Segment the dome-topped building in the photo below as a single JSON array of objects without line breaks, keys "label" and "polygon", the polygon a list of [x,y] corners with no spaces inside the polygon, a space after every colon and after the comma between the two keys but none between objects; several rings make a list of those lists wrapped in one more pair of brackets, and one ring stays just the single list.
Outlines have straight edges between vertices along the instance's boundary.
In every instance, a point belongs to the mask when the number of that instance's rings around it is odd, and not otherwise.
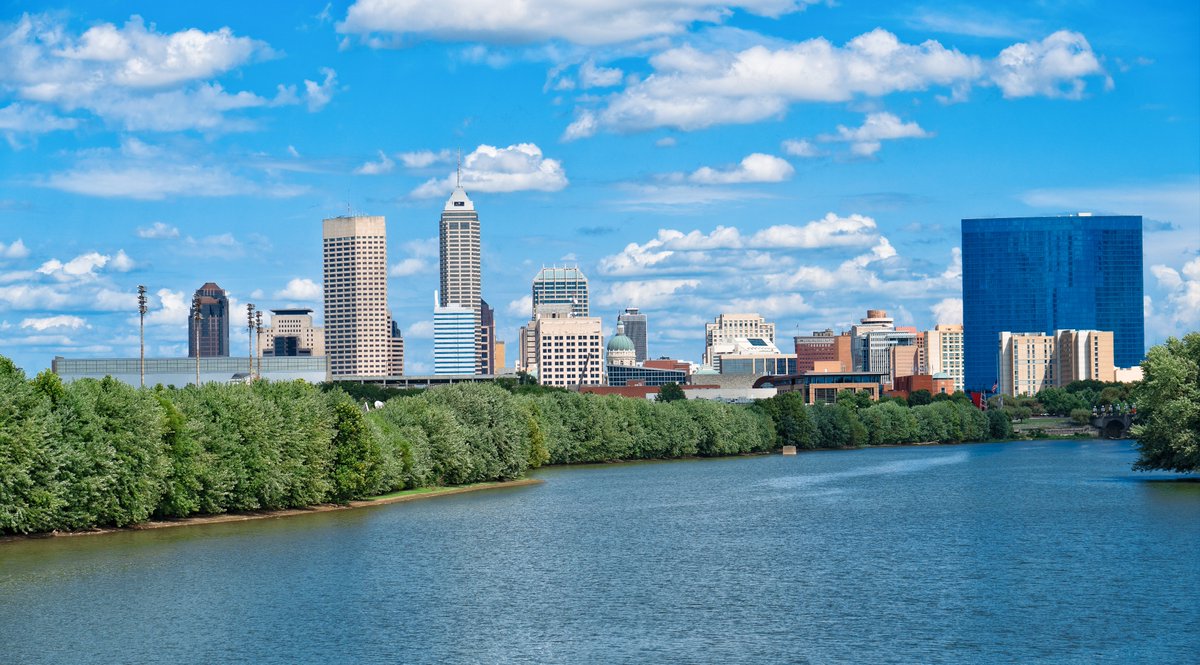
[{"label": "dome-topped building", "polygon": [[623,323],[618,322],[615,335],[608,341],[607,348],[607,365],[632,367],[636,365],[636,349],[632,340],[624,334],[624,327]]}]

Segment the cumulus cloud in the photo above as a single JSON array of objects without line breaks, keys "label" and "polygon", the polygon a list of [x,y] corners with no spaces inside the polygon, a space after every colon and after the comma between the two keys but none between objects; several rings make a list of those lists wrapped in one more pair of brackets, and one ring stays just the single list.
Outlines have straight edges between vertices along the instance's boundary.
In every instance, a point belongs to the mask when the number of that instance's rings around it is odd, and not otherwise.
[{"label": "cumulus cloud", "polygon": [[[720,23],[735,10],[761,16],[776,17],[801,10],[819,0],[663,0],[651,3],[634,0],[584,0],[566,3],[552,0],[496,1],[478,0],[356,0],[337,27],[340,33],[368,35],[382,33],[460,42],[490,42],[503,44],[555,40],[563,40],[588,45],[611,44],[650,37],[682,33],[695,23]],[[390,40],[368,40],[368,44],[395,44]]]},{"label": "cumulus cloud", "polygon": [[727,184],[779,182],[789,179],[794,173],[794,168],[785,159],[761,153],[752,153],[746,157],[736,166],[724,169],[714,169],[710,167],[702,167],[688,176],[689,181],[702,184]]},{"label": "cumulus cloud", "polygon": [[364,175],[374,175],[385,174],[391,172],[395,164],[382,150],[378,151],[379,161],[368,161],[363,164],[354,171],[355,174]]},{"label": "cumulus cloud", "polygon": [[1166,293],[1165,308],[1154,313],[1160,320],[1158,332],[1164,337],[1168,335],[1180,336],[1200,325],[1200,256],[1187,262],[1178,270],[1165,265],[1157,264],[1151,267],[1151,272],[1155,277],[1160,288]]},{"label": "cumulus cloud", "polygon": [[963,300],[960,298],[944,298],[930,307],[933,318],[935,324],[961,324],[963,321]]},{"label": "cumulus cloud", "polygon": [[29,251],[21,239],[18,239],[7,245],[0,241],[0,259],[19,259],[29,257]]},{"label": "cumulus cloud", "polygon": [[275,292],[274,297],[283,300],[310,302],[314,302],[321,299],[322,295],[322,287],[311,279],[305,278],[294,278],[289,280],[284,289]]},{"label": "cumulus cloud", "polygon": [[21,329],[30,329],[40,332],[44,332],[48,330],[77,330],[91,327],[80,317],[72,315],[57,315],[55,316],[45,317],[25,318],[20,324]]},{"label": "cumulus cloud", "polygon": [[[35,272],[62,281],[67,281],[96,278],[97,270],[105,267],[112,260],[111,256],[92,251],[78,256],[64,263],[57,259],[51,259],[44,262]],[[122,250],[121,255],[127,263],[129,260]]]},{"label": "cumulus cloud", "polygon": [[506,312],[509,316],[515,317],[526,318],[532,317],[532,310],[533,306],[531,294],[526,294],[518,298],[507,303]]},{"label": "cumulus cloud", "polygon": [[428,320],[421,320],[410,325],[405,333],[406,338],[417,339],[433,339],[434,325],[432,321]]},{"label": "cumulus cloud", "polygon": [[57,116],[40,107],[18,103],[13,103],[0,109],[0,131],[10,134],[39,134],[76,128],[79,119]]},{"label": "cumulus cloud", "polygon": [[880,150],[883,141],[907,138],[928,138],[932,136],[915,122],[905,123],[893,114],[885,112],[869,113],[860,127],[851,128],[839,124],[836,134],[829,134],[818,137],[821,141],[841,141],[850,143],[852,152],[861,156],[872,156]]},{"label": "cumulus cloud", "polygon": [[185,326],[190,315],[191,301],[185,300],[183,291],[174,291],[164,288],[156,291],[157,303],[152,302],[145,319],[146,325],[161,326]]},{"label": "cumulus cloud", "polygon": [[823,38],[776,45],[755,45],[741,50],[701,49],[688,45],[670,48],[649,59],[654,71],[604,99],[597,109],[582,107],[564,133],[563,140],[579,139],[603,130],[626,132],[662,127],[695,130],[721,124],[748,123],[784,116],[791,104],[802,102],[845,102],[858,98],[927,90],[932,87],[950,88],[954,100],[961,100],[972,87],[998,85],[1007,97],[1034,95],[1077,97],[1087,85],[1085,79],[1102,73],[1086,40],[1079,33],[1059,32],[1039,42],[1019,43],[1008,48],[994,61],[946,47],[933,39],[917,44],[902,43],[895,34],[879,28],[837,46]]},{"label": "cumulus cloud", "polygon": [[616,307],[632,306],[645,308],[661,306],[671,301],[681,292],[698,287],[701,281],[697,279],[651,279],[618,282],[610,285],[608,289],[597,297],[597,301],[600,305]]},{"label": "cumulus cloud", "polygon": [[152,224],[148,227],[140,227],[135,231],[138,237],[146,239],[169,239],[179,237],[180,233],[178,228],[159,221]]},{"label": "cumulus cloud", "polygon": [[[502,148],[486,145],[481,145],[463,158],[461,180],[463,187],[469,191],[484,192],[547,191],[558,191],[566,187],[568,180],[560,162],[543,156],[541,149],[534,143],[521,143]],[[419,198],[439,197],[447,195],[453,190],[457,177],[454,172],[441,179],[431,179],[412,191],[412,196]]]},{"label": "cumulus cloud", "polygon": [[1083,77],[1105,74],[1102,66],[1085,37],[1080,33],[1060,30],[1041,40],[1015,44],[1003,50],[992,65],[991,80],[1002,90],[1004,97],[1011,98],[1035,96],[1060,97],[1079,99],[1087,88]]}]

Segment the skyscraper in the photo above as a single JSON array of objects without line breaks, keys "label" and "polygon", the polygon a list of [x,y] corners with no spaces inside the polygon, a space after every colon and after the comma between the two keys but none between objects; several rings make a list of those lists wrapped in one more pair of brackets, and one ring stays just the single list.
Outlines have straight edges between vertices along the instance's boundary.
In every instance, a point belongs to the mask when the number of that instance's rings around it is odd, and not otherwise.
[{"label": "skyscraper", "polygon": [[325,347],[332,378],[350,376],[387,376],[391,362],[392,347],[387,300],[386,224],[383,216],[349,216],[325,219],[323,225]]},{"label": "skyscraper", "polygon": [[634,344],[636,355],[636,362],[641,363],[648,359],[647,343],[648,327],[647,315],[640,313],[637,307],[626,308],[618,317],[618,323],[623,324],[625,334]]},{"label": "skyscraper", "polygon": [[475,371],[477,326],[475,322],[477,311],[461,305],[453,304],[443,306],[438,304],[439,298],[435,293],[434,324],[434,375],[472,375]]},{"label": "skyscraper", "polygon": [[200,309],[199,334],[197,335],[197,323],[194,317],[189,317],[188,344],[188,357],[226,357],[230,356],[229,345],[229,303],[226,291],[212,282],[207,282],[194,293],[198,298]]},{"label": "skyscraper", "polygon": [[496,354],[495,349],[496,337],[495,316],[494,309],[485,301],[481,299],[480,304],[480,321],[478,329],[479,336],[477,348],[478,360],[476,370],[476,374],[492,375],[496,373]]},{"label": "skyscraper", "polygon": [[279,309],[271,310],[271,320],[269,325],[263,328],[261,334],[256,336],[258,355],[273,356],[324,356],[324,332],[321,327],[313,325],[313,309],[301,308],[299,309]]},{"label": "skyscraper", "polygon": [[590,315],[588,280],[578,267],[544,267],[535,276],[532,283],[532,302],[535,312],[540,305],[549,304],[570,304],[572,316],[585,317]]},{"label": "skyscraper", "polygon": [[479,218],[472,202],[459,182],[444,206],[439,225],[440,284],[438,307],[456,306],[465,308],[473,312],[475,358],[474,373],[484,373],[487,357],[491,355],[484,347],[483,335],[478,328],[481,324],[481,247]]},{"label": "skyscraper", "polygon": [[967,390],[987,390],[997,383],[1001,331],[1024,331],[1048,334],[1060,329],[1112,331],[1115,365],[1126,368],[1138,364],[1144,356],[1142,257],[1142,218],[1138,216],[1095,216],[1083,213],[1069,216],[962,220],[965,383]]},{"label": "skyscraper", "polygon": [[963,378],[963,326],[959,324],[937,324],[933,330],[924,332],[926,352],[926,368],[929,374],[945,373],[953,378],[955,391],[961,391],[965,389]]},{"label": "skyscraper", "polygon": [[738,338],[759,339],[773,345],[775,341],[775,323],[767,322],[758,313],[722,313],[711,323],[707,323],[705,328],[706,344],[703,360],[704,364],[719,369],[718,351],[713,348],[721,343],[734,343]]}]

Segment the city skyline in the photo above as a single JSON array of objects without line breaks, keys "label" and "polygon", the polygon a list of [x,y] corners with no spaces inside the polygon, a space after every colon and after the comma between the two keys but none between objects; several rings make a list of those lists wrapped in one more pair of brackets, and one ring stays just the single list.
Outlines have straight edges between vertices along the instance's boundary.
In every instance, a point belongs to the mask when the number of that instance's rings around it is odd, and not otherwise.
[{"label": "city skyline", "polygon": [[[939,11],[922,4],[700,3],[706,11],[677,10],[627,23],[580,5],[572,21],[519,28],[498,19],[463,30],[426,16],[401,35],[370,2],[300,4],[260,15],[116,3],[99,10],[47,4],[1,19],[0,130],[7,140],[0,165],[0,351],[32,373],[49,366],[52,356],[131,357],[137,352],[136,284],[148,285],[147,356],[187,356],[187,310],[195,286],[213,280],[229,292],[229,310],[314,307],[322,324],[320,220],[353,211],[388,218],[388,306],[404,334],[408,373],[433,373],[432,317],[427,294],[438,288],[436,211],[454,187],[455,149],[462,149],[463,185],[486,215],[481,276],[496,311],[497,338],[512,343],[529,317],[529,279],[542,265],[573,264],[589,276],[593,311],[606,313],[606,332],[626,306],[651,315],[650,352],[696,360],[704,322],[723,312],[757,312],[777,325],[780,340],[826,328],[845,330],[873,307],[922,330],[962,321],[959,219],[1089,212],[1144,216],[1145,346],[1200,326],[1200,109],[1194,91],[1200,79],[1200,10],[1171,3],[1110,7],[1129,21],[1099,21],[1096,6],[962,5]],[[755,66],[781,74],[779,90],[756,88]],[[230,335],[230,355],[245,355],[246,336]],[[689,106],[677,98],[683,90],[708,90]],[[193,49],[185,67],[169,55],[180,48]],[[828,81],[805,76],[825,62]]]}]

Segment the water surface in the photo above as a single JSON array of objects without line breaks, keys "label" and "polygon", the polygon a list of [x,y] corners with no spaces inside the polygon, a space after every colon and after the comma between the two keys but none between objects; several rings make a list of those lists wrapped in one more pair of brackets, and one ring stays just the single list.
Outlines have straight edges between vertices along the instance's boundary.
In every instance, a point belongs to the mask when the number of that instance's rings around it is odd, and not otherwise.
[{"label": "water surface", "polygon": [[35,540],[0,545],[0,663],[223,662],[568,663],[1193,662],[1200,650],[1200,484],[1160,482],[1128,470],[1135,456],[1128,442],[1065,441],[810,453],[800,455],[547,469],[536,474],[545,484],[364,509],[269,520],[85,537]]}]

